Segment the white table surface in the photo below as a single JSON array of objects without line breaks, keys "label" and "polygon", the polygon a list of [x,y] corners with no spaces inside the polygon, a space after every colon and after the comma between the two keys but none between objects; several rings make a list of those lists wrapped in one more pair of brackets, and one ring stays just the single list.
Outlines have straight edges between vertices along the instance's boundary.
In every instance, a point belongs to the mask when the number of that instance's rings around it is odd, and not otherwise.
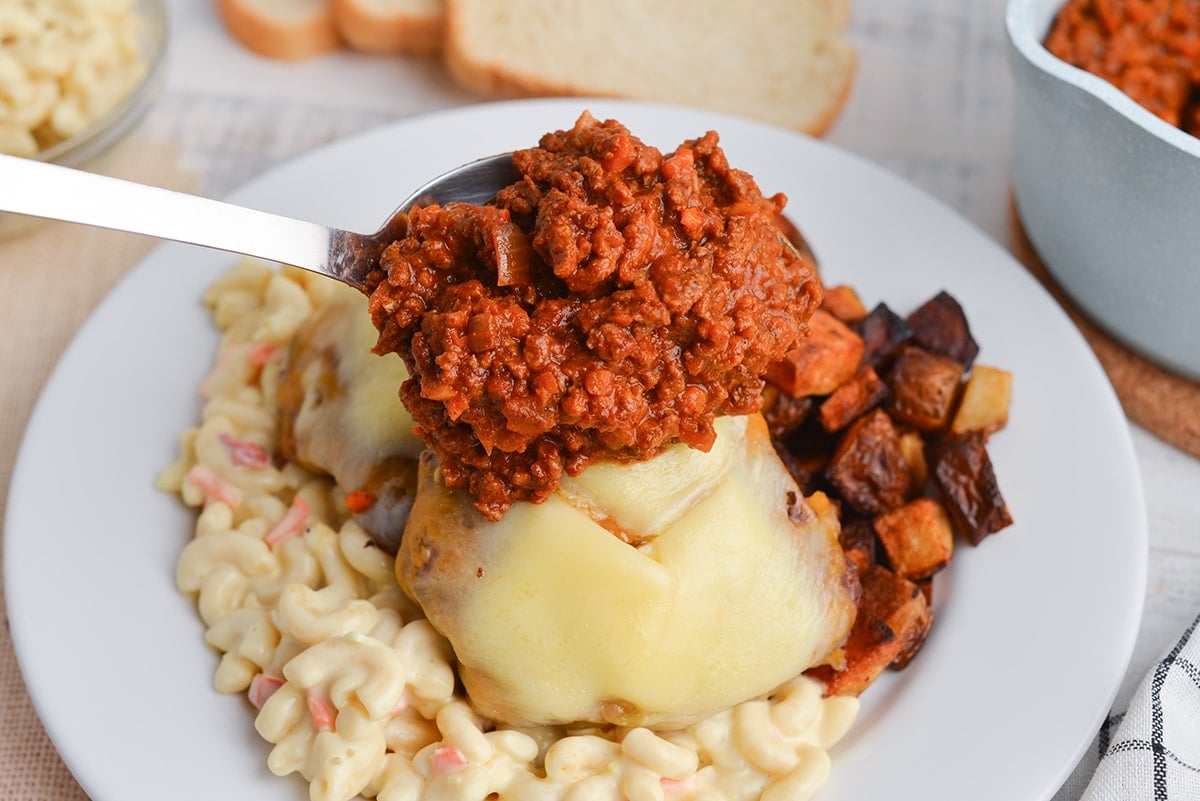
[{"label": "white table surface", "polygon": [[[860,67],[852,96],[827,140],[883,166],[945,202],[1007,247],[1009,234],[1010,88],[1003,20],[1004,0],[853,0],[852,39],[859,51]],[[271,62],[249,54],[226,35],[215,15],[215,2],[171,0],[173,48],[165,93],[141,133],[180,144],[187,167],[201,176],[204,193],[219,197],[269,167],[336,138],[394,120],[483,100],[456,87],[434,60],[338,54],[299,63]],[[1200,610],[1200,462],[1133,426],[1132,435],[1143,478],[1152,541],[1143,622],[1122,696]],[[1097,531],[1095,547],[1103,549],[1106,532]]]}]

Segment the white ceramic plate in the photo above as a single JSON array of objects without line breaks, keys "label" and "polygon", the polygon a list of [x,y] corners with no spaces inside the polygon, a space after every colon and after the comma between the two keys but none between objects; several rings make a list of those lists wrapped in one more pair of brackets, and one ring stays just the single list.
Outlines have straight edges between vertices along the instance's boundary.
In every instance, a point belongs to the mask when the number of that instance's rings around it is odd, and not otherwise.
[{"label": "white ceramic plate", "polygon": [[[702,112],[609,101],[554,100],[477,106],[395,125],[327,147],[255,180],[232,198],[234,202],[338,226],[371,230],[412,187],[465,160],[535,143],[542,132],[570,127],[581,108],[621,120],[643,139],[667,150],[712,128],[719,131],[731,164],[754,173],[765,192],[786,191],[790,213],[818,252],[827,282],[851,282],[870,305],[883,300],[902,314],[943,288],[962,300],[982,349],[979,360],[1016,373],[1010,427],[993,438],[990,451],[1016,524],[975,548],[961,547],[950,570],[939,577],[934,633],[909,671],[890,675],[868,691],[857,726],[835,751],[833,776],[819,797],[823,801],[893,797],[945,801],[1034,801],[1048,798],[1086,747],[1113,698],[1129,657],[1140,617],[1145,571],[1146,535],[1141,486],[1124,418],[1101,370],[1083,340],[1045,292],[1003,250],[950,211],[881,170],[819,142],[749,122]],[[192,516],[151,482],[175,456],[177,435],[199,414],[197,387],[210,366],[217,340],[199,300],[202,290],[235,260],[223,253],[168,244],[158,249],[119,285],[83,327],[55,370],[31,419],[11,484],[6,530],[5,581],[13,637],[28,687],[52,739],[89,795],[97,801],[210,801],[216,797],[298,801],[307,795],[298,780],[270,776],[247,702],[211,690],[216,657],[205,646],[194,608],[173,587],[174,562],[191,533]]]}]

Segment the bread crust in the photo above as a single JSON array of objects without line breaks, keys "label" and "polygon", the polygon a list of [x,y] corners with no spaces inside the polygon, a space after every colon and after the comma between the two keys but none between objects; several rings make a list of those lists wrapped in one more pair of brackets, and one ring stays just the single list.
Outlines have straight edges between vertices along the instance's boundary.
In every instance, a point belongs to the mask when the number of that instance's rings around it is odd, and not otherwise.
[{"label": "bread crust", "polygon": [[360,0],[333,0],[333,17],[339,33],[350,47],[363,53],[405,53],[415,55],[438,55],[442,50],[445,17],[442,13],[427,14],[397,12],[390,15],[381,14],[369,7]]},{"label": "bread crust", "polygon": [[844,79],[840,88],[834,95],[824,114],[813,120],[807,127],[797,129],[810,135],[820,137],[825,135],[833,126],[841,114],[852,93],[858,68],[858,60],[857,53],[851,49],[848,56],[849,62],[844,72]]},{"label": "bread crust", "polygon": [[[450,76],[463,87],[483,95],[510,98],[548,96],[635,97],[654,100],[641,94],[632,86],[628,92],[603,91],[541,71],[524,69],[519,63],[494,60],[482,55],[471,45],[472,3],[467,0],[447,0],[444,47],[444,60]],[[836,31],[831,32],[830,41],[836,42],[840,58],[835,80],[821,89],[822,101],[820,109],[801,120],[796,120],[791,110],[764,103],[752,112],[739,112],[769,123],[784,126],[812,136],[821,136],[828,132],[839,117],[851,94],[858,69],[858,54],[841,37],[851,13],[850,0],[835,0]],[[718,96],[705,105],[715,110],[728,111]]]},{"label": "bread crust", "polygon": [[327,3],[311,16],[296,20],[278,19],[264,13],[258,5],[250,0],[217,0],[218,14],[231,35],[253,52],[264,57],[280,60],[301,60],[339,49],[344,45],[334,24],[332,7]]}]

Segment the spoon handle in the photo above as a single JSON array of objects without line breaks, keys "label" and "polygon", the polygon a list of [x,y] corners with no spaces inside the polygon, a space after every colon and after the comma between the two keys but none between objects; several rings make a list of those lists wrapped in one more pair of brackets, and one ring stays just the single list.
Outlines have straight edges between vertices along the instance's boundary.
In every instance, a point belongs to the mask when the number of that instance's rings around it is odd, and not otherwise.
[{"label": "spoon handle", "polygon": [[157,237],[289,264],[327,274],[332,232],[328,227],[197,196],[38,161],[0,154],[0,211],[61,220]]}]

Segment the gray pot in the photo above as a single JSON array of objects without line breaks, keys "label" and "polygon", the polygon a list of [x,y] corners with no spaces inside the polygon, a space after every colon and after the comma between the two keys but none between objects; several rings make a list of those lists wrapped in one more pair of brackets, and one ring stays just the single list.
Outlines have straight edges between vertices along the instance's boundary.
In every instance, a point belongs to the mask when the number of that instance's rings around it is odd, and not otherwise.
[{"label": "gray pot", "polygon": [[1014,110],[1014,190],[1020,219],[1045,266],[1081,309],[1117,340],[1165,368],[1200,381],[1200,140],[1159,119],[1106,81],[1057,59],[1041,44],[1062,0],[1009,0],[1006,15]]}]

